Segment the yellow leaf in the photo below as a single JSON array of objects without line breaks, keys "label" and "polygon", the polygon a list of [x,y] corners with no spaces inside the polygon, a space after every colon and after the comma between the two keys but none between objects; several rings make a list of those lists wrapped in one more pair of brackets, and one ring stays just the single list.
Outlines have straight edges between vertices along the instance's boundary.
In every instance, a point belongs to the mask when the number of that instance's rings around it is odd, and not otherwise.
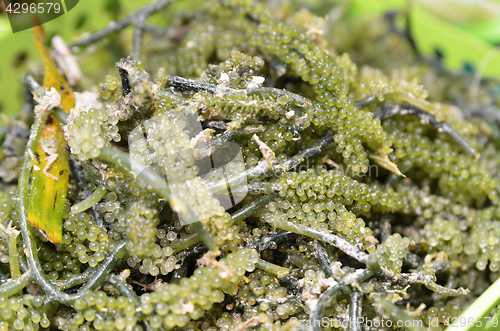
[{"label": "yellow leaf", "polygon": [[[60,243],[62,239],[62,224],[64,208],[68,188],[69,174],[69,165],[68,160],[69,154],[66,141],[61,130],[60,123],[54,116],[50,115],[47,119],[35,151],[33,173],[28,216],[28,221],[34,226],[41,230],[52,243]],[[43,87],[47,90],[54,87],[61,95],[61,106],[68,114],[74,106],[75,102],[74,95],[68,83],[59,73],[50,56],[50,51],[43,45],[44,34],[40,25],[33,28],[36,47],[42,58],[45,70],[45,74]]]}]

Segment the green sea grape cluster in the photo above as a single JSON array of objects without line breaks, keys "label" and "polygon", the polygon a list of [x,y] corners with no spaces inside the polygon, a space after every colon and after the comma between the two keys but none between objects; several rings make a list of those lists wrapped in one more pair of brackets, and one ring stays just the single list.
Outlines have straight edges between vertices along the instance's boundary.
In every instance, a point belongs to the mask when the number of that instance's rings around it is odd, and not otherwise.
[{"label": "green sea grape cluster", "polygon": [[[343,328],[316,323],[324,317],[341,320],[353,315],[367,319],[400,318],[441,321],[436,329],[443,329],[500,275],[499,124],[474,108],[497,109],[499,98],[491,81],[479,84],[475,106],[463,99],[472,77],[450,73],[416,57],[405,38],[394,34],[383,19],[370,18],[374,30],[359,33],[361,23],[342,16],[330,23],[299,7],[305,4],[242,0],[210,0],[182,14],[167,27],[149,27],[141,41],[141,61],[118,58],[116,66],[75,85],[77,104],[68,116],[59,114],[70,153],[70,176],[61,243],[51,244],[37,229],[32,229],[40,266],[31,271],[25,251],[26,238],[19,234],[21,222],[17,181],[4,178],[0,185],[0,330],[227,330],[305,330],[312,324],[314,331]],[[0,167],[12,173],[12,159],[21,162],[14,141],[27,141],[33,114],[6,123],[1,132]],[[120,45],[128,36],[122,32],[109,45]],[[39,274],[45,274],[54,288],[44,286]],[[109,46],[95,44],[96,52],[109,52]],[[168,32],[147,34],[154,29]],[[39,71],[31,73],[40,81]]]}]

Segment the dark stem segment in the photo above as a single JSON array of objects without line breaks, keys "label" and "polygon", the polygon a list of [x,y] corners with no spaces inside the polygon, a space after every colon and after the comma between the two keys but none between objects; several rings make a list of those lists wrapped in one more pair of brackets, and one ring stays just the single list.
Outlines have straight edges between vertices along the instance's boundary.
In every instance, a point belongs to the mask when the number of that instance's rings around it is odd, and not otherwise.
[{"label": "dark stem segment", "polygon": [[455,297],[469,294],[471,292],[467,289],[460,288],[456,289],[450,289],[436,283],[435,280],[435,276],[421,272],[405,273],[396,273],[380,266],[375,255],[370,254],[366,262],[367,267],[380,279],[391,282],[393,284],[403,286],[414,284],[421,284],[430,290],[440,295]]},{"label": "dark stem segment", "polygon": [[128,95],[131,91],[131,87],[129,83],[129,76],[127,71],[119,67],[118,68],[118,69],[122,84],[122,96],[124,97]]},{"label": "dark stem segment", "polygon": [[175,269],[172,276],[170,283],[175,284],[179,284],[182,278],[186,277],[188,270],[188,264],[186,260],[185,260],[181,262],[180,267],[179,269]]},{"label": "dark stem segment", "polygon": [[[182,260],[188,257],[199,254],[205,253],[208,251],[208,247],[206,245],[202,244],[195,247],[189,249],[185,249],[181,252],[174,257],[178,260]],[[195,234],[198,243],[201,240],[197,234]]]}]

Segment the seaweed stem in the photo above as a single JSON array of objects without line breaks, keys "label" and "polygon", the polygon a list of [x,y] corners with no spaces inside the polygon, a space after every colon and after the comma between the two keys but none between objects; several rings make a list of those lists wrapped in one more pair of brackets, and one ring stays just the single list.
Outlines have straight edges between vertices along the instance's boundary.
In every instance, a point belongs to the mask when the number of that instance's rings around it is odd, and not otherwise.
[{"label": "seaweed stem", "polygon": [[68,123],[68,119],[69,115],[62,109],[60,108],[58,108],[54,110],[53,115],[59,120],[62,125],[67,125]]},{"label": "seaweed stem", "polygon": [[120,31],[129,25],[134,23],[140,17],[148,16],[153,13],[161,10],[169,4],[173,2],[173,0],[159,0],[144,6],[135,12],[131,14],[125,18],[117,22],[113,22],[103,29],[83,37],[72,43],[69,47],[74,52],[73,48],[86,45],[97,41],[101,39],[114,32]]},{"label": "seaweed stem", "polygon": [[55,284],[61,291],[87,282],[93,275],[96,269],[92,267],[88,267],[83,273],[76,274],[69,277],[67,279],[54,281]]},{"label": "seaweed stem", "polygon": [[288,268],[285,268],[266,261],[261,259],[259,259],[256,263],[256,267],[277,276],[278,278],[282,278],[289,275],[290,271]]},{"label": "seaweed stem", "polygon": [[447,288],[436,283],[433,275],[422,273],[424,272],[404,273],[396,273],[390,270],[384,268],[379,265],[374,255],[370,255],[366,263],[369,269],[374,272],[377,277],[390,282],[393,284],[404,286],[411,284],[421,284],[430,290],[440,295],[445,296],[455,297],[469,294],[470,290],[462,288],[454,289]]},{"label": "seaweed stem", "polygon": [[234,95],[238,94],[247,95],[251,95],[255,94],[264,97],[272,96],[275,97],[279,97],[284,96],[291,99],[297,106],[308,108],[312,105],[312,101],[300,95],[290,92],[286,90],[269,87],[261,87],[249,88],[244,90],[240,90],[207,83],[202,83],[192,80],[177,76],[167,78],[166,84],[169,86],[184,92],[194,92],[205,91],[211,94]]},{"label": "seaweed stem", "polygon": [[375,95],[371,95],[369,96],[354,103],[354,104],[356,107],[360,107],[365,106],[365,105],[370,103],[376,100],[376,96]]},{"label": "seaweed stem", "polygon": [[93,290],[97,288],[105,279],[111,271],[115,266],[118,260],[125,254],[126,250],[126,239],[116,243],[112,253],[103,261],[99,267],[92,276],[88,282],[79,289],[78,294],[83,294],[87,290]]},{"label": "seaweed stem", "polygon": [[[258,211],[272,201],[279,195],[276,194],[271,194],[256,200],[237,211],[231,215],[233,219],[233,224],[236,224],[244,220],[252,215]],[[175,254],[197,243],[201,240],[199,233],[194,233],[189,235],[178,240],[174,245],[174,254]]]},{"label": "seaweed stem", "polygon": [[329,278],[333,276],[333,274],[330,264],[331,266],[326,250],[322,244],[318,241],[315,242],[316,246],[316,250],[315,255],[317,260],[319,261],[323,271],[324,272],[326,277]]},{"label": "seaweed stem", "polygon": [[16,294],[23,290],[33,279],[33,275],[31,271],[28,271],[16,279],[11,279],[0,285],[0,292],[4,297],[8,297]]},{"label": "seaweed stem", "polygon": [[17,247],[17,236],[13,235],[14,234],[9,234],[9,263],[11,275],[12,279],[16,279],[20,277],[21,274],[20,269],[18,252]]},{"label": "seaweed stem", "polygon": [[166,182],[157,174],[149,168],[146,167],[138,161],[134,159],[127,153],[107,148],[101,150],[99,158],[104,161],[112,164],[119,170],[123,172],[128,176],[134,178],[136,177],[132,169],[133,162],[137,167],[137,169],[144,169],[139,175],[140,179],[144,180],[150,188],[168,201],[169,201],[174,210],[181,212],[187,217],[188,222],[208,247],[213,251],[217,250],[217,247],[213,240],[201,223],[190,206],[183,200],[177,197],[175,193],[172,193],[166,185],[159,185],[157,184]]},{"label": "seaweed stem", "polygon": [[9,262],[11,278],[16,279],[20,277],[21,273],[20,271],[19,254],[17,247],[17,238],[20,232],[13,227],[12,226],[12,219],[6,229],[0,221],[0,229],[8,236],[9,246]]},{"label": "seaweed stem", "polygon": [[332,301],[336,300],[337,296],[343,293],[347,293],[350,289],[347,285],[342,285],[338,284],[332,286],[319,297],[316,308],[312,313],[310,318],[313,331],[321,331],[320,327],[321,323],[322,315],[323,317],[324,310]]},{"label": "seaweed stem", "polygon": [[260,198],[247,205],[235,212],[231,215],[233,219],[233,224],[236,224],[244,220],[254,214],[258,211],[263,208],[279,196],[277,193],[273,193],[266,196]]},{"label": "seaweed stem", "polygon": [[278,231],[280,232],[273,233],[264,237],[251,246],[259,252],[260,252],[269,248],[272,246],[280,244],[280,243],[299,238],[301,235],[292,232],[286,231]]},{"label": "seaweed stem", "polygon": [[119,275],[111,275],[106,278],[106,281],[110,283],[116,287],[121,293],[121,294],[126,296],[126,297],[134,299],[136,303],[139,303],[140,301],[137,295],[130,285],[127,283],[125,277],[121,274]]},{"label": "seaweed stem", "polygon": [[147,18],[147,15],[139,15],[135,21],[135,23],[133,35],[133,48],[131,56],[134,61],[136,61],[140,60],[140,53],[142,41],[143,31],[143,27],[145,22]]},{"label": "seaweed stem", "polygon": [[413,322],[416,320],[409,314],[401,309],[397,307],[387,298],[380,294],[375,295],[378,304],[374,305],[375,309],[381,314],[386,313],[396,320],[401,321],[408,321],[411,323],[405,323],[405,327],[406,327],[411,331],[423,331],[427,329],[421,327],[415,326],[419,324]]},{"label": "seaweed stem", "polygon": [[120,199],[124,199],[129,196],[129,192],[122,184],[110,179],[106,180],[102,179],[102,175],[99,171],[91,162],[87,160],[88,161],[81,162],[82,167],[86,172],[89,176],[92,181],[97,185],[106,187],[110,191],[115,192]]},{"label": "seaweed stem", "polygon": [[349,316],[350,317],[349,324],[349,331],[358,331],[362,330],[362,329],[359,323],[358,319],[361,315],[362,311],[362,305],[361,307],[362,302],[363,294],[357,291],[353,291],[350,293],[350,297]]},{"label": "seaweed stem", "polygon": [[359,262],[366,263],[369,255],[361,251],[356,247],[352,245],[344,239],[334,234],[323,231],[313,228],[305,226],[300,224],[295,224],[287,221],[274,219],[268,222],[274,227],[296,233],[301,234],[314,239],[326,242],[334,246],[342,251],[347,255],[351,256]]}]

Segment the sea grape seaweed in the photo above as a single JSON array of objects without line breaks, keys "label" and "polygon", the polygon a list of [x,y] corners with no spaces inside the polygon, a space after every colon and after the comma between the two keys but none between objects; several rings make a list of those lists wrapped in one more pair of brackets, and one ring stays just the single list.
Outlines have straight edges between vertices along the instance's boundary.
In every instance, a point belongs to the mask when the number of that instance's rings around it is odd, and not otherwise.
[{"label": "sea grape seaweed", "polygon": [[[76,104],[69,115],[56,109],[34,114],[31,100],[19,120],[13,118],[1,128],[0,255],[0,329],[24,330],[44,328],[67,330],[270,330],[341,329],[362,330],[368,321],[391,320],[386,330],[397,329],[396,321],[419,320],[424,328],[443,329],[498,277],[500,268],[499,143],[498,97],[489,82],[480,83],[472,101],[465,97],[472,78],[420,60],[403,37],[393,33],[382,17],[352,21],[345,17],[321,18],[295,4],[241,0],[210,0],[181,14],[166,27],[145,22],[149,15],[161,16],[168,1],[154,2],[116,25],[73,42],[72,51],[85,59],[86,51],[109,52],[109,47],[128,41],[133,57],[116,58],[116,67],[106,68],[75,85]],[[45,119],[52,110],[61,123],[70,153],[70,175],[61,243],[53,244],[26,223],[26,202],[30,192],[31,151]],[[41,70],[35,69],[23,80],[31,93],[40,95]],[[135,22],[133,40],[122,28]],[[363,318],[364,323],[348,325],[349,320]]]}]

